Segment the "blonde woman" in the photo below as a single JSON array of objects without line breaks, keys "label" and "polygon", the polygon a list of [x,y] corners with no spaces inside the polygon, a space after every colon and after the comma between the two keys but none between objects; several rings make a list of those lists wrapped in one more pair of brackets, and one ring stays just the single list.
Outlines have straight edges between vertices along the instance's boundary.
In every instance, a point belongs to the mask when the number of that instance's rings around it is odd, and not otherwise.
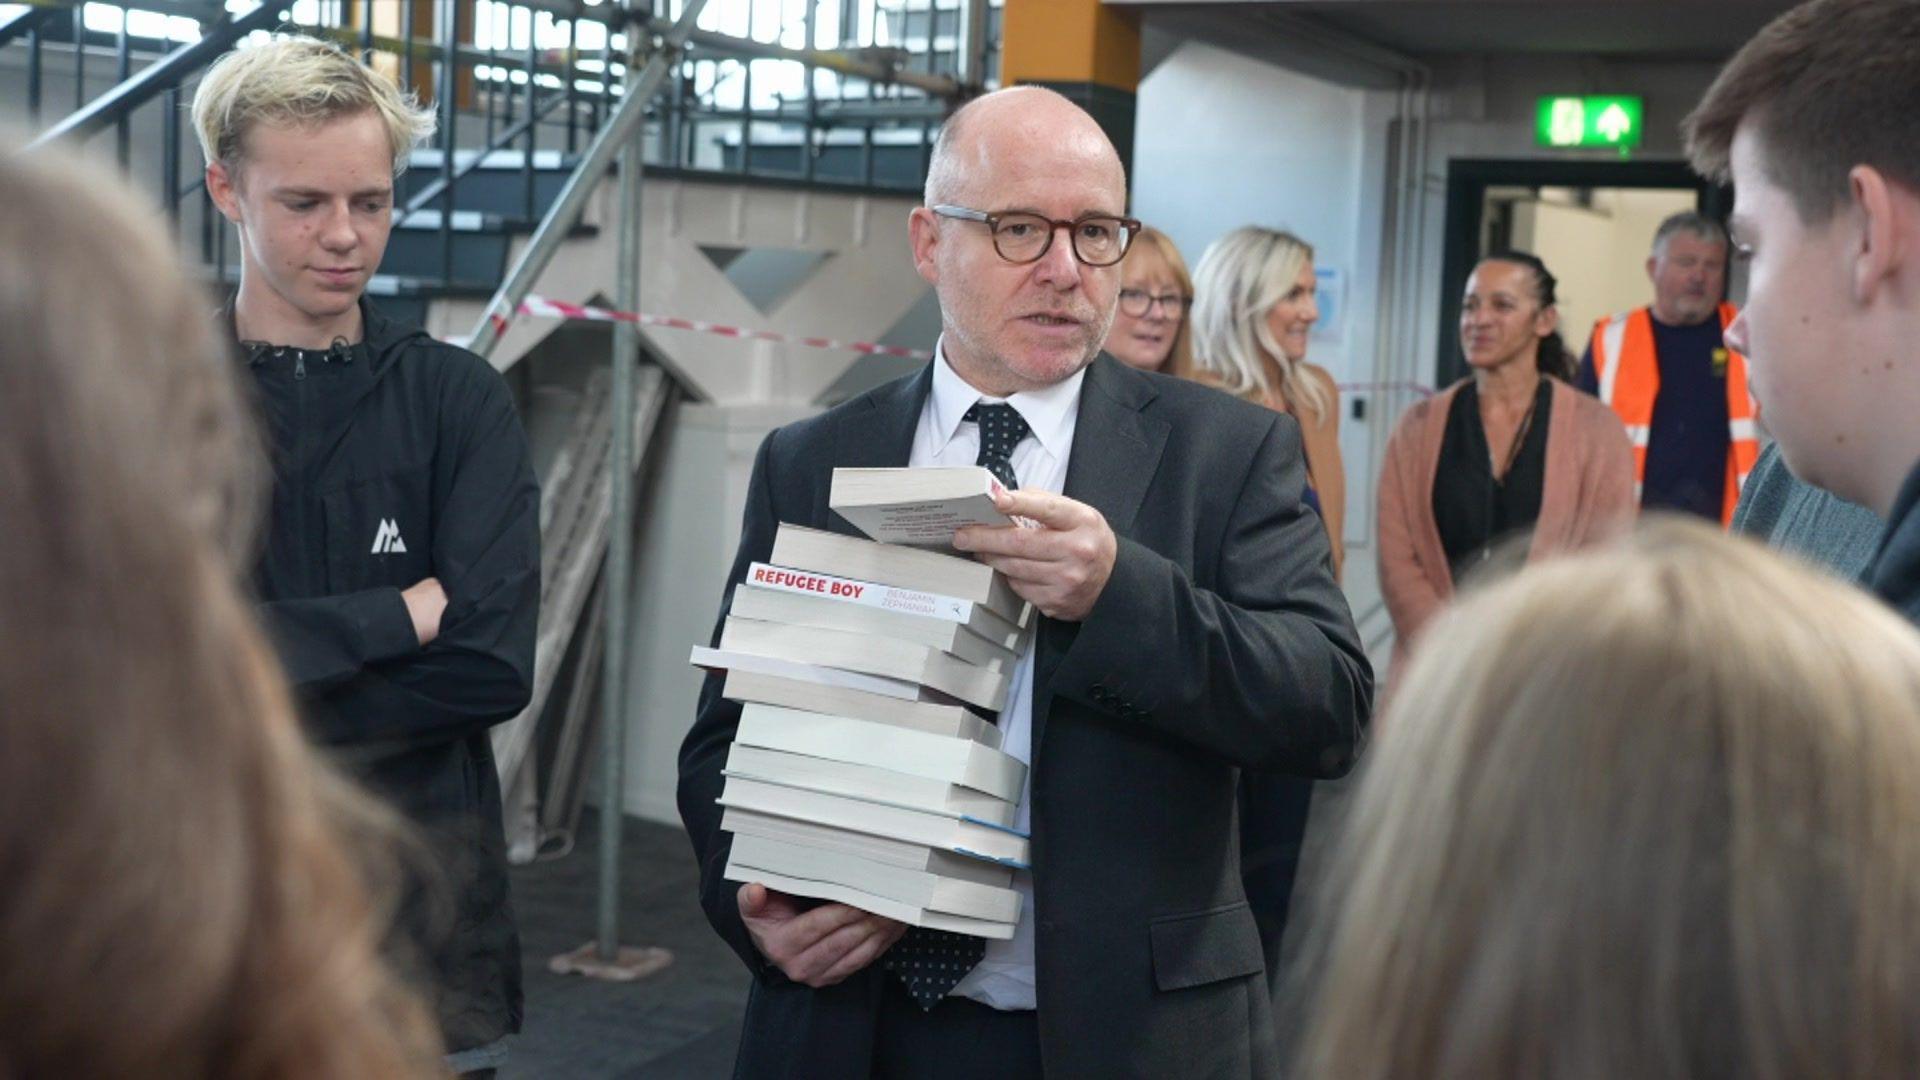
[{"label": "blonde woman", "polygon": [[381,963],[376,950],[388,912],[362,878],[366,849],[345,836],[385,837],[388,817],[334,776],[305,745],[276,664],[232,581],[249,553],[262,454],[243,418],[232,358],[216,341],[210,309],[134,197],[87,179],[97,168],[61,157],[0,155],[0,431],[0,827],[0,1075],[88,1080],[136,1076],[317,1080],[440,1075],[439,1041],[426,1008]]},{"label": "blonde woman", "polygon": [[1187,310],[1193,299],[1193,284],[1185,262],[1169,237],[1152,227],[1143,227],[1128,248],[1122,263],[1122,282],[1114,320],[1105,345],[1106,352],[1134,368],[1190,378],[1193,370],[1191,336],[1187,324]]},{"label": "blonde woman", "polygon": [[1867,1078],[1920,1076],[1920,658],[1920,636],[1892,612],[1851,587],[1705,524],[1667,519],[1616,545],[1540,563],[1464,599],[1438,620],[1389,708],[1324,894],[1329,919],[1300,1075],[1355,1080],[1439,1078]]},{"label": "blonde woman", "polygon": [[1314,504],[1328,530],[1336,581],[1341,577],[1344,561],[1345,478],[1338,438],[1339,402],[1337,387],[1327,371],[1306,361],[1311,328],[1319,318],[1312,247],[1290,233],[1248,225],[1232,231],[1208,247],[1195,273],[1191,321],[1196,377],[1237,396],[1292,415],[1300,426],[1308,471],[1308,501]]}]

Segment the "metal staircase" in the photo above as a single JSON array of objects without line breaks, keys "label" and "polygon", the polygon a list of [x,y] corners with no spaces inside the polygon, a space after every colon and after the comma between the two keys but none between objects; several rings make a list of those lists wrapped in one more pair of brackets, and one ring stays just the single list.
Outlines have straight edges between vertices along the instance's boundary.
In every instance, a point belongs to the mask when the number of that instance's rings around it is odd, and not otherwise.
[{"label": "metal staircase", "polygon": [[[984,0],[805,0],[799,25],[781,24],[793,0],[137,0],[0,2],[0,118],[38,133],[28,150],[57,143],[92,151],[111,135],[115,163],[168,214],[181,249],[221,288],[238,276],[230,227],[211,206],[185,106],[210,63],[256,34],[290,32],[330,38],[393,76],[439,113],[434,145],[416,151],[398,185],[394,232],[369,292],[383,309],[475,349],[508,374],[525,413],[542,389],[540,353],[554,327],[501,329],[535,283],[565,281],[568,295],[638,309],[640,179],[778,187],[786,211],[804,222],[815,190],[864,236],[868,196],[917,191],[934,131],[954,101],[990,85],[998,5]],[[675,399],[700,397],[718,383],[643,343],[638,330],[625,325],[611,335],[613,363],[569,392],[577,403],[543,478],[544,587],[533,706],[495,732],[515,858],[570,848],[594,720],[593,697],[601,695],[608,789],[617,790],[627,696],[619,679],[628,647],[634,484]],[[868,285],[862,294],[905,306],[912,298]],[[705,263],[687,239],[670,256]],[[603,900],[603,943],[619,936]],[[618,828],[603,828],[603,846],[618,844]]]}]

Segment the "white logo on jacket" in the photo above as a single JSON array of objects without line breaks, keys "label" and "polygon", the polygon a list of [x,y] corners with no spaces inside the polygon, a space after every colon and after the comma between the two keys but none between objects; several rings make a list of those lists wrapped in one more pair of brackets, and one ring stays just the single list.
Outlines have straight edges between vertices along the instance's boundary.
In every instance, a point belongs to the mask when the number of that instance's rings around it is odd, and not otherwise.
[{"label": "white logo on jacket", "polygon": [[396,522],[391,519],[381,519],[371,550],[371,554],[403,554],[408,551],[402,539]]}]

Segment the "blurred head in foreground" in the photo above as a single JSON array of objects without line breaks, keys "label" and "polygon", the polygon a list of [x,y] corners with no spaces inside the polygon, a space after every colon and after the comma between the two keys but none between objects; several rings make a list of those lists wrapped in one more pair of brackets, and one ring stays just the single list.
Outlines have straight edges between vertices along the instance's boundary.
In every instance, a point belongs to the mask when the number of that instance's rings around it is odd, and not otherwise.
[{"label": "blurred head in foreground", "polygon": [[1855,1077],[1920,1075],[1920,636],[1866,594],[1704,525],[1663,520],[1608,548],[1540,563],[1469,596],[1439,620],[1396,695],[1343,837],[1316,966],[1319,997],[1303,1053],[1303,1075],[1331,1077]]},{"label": "blurred head in foreground", "polygon": [[385,836],[386,818],[321,766],[298,731],[279,670],[233,583],[252,536],[261,462],[224,349],[216,343],[212,301],[193,288],[155,221],[129,194],[88,177],[98,169],[58,155],[0,157],[0,549],[0,882],[0,1076],[356,1077],[426,1075],[438,1068],[438,1044],[425,1013],[376,958],[386,912],[368,886],[359,843]]}]

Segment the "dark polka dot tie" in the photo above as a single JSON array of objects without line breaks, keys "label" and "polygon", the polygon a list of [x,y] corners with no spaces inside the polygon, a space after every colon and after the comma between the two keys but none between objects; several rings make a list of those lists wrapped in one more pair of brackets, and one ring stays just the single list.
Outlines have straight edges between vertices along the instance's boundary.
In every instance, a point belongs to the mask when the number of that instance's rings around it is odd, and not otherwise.
[{"label": "dark polka dot tie", "polygon": [[1013,451],[1032,429],[1015,408],[1007,404],[989,404],[976,402],[964,415],[963,420],[978,423],[980,430],[980,446],[975,465],[987,467],[1008,489],[1016,489],[1018,485],[1011,460]]},{"label": "dark polka dot tie", "polygon": [[985,952],[985,939],[923,927],[910,927],[902,938],[889,949],[884,962],[886,969],[901,979],[910,996],[924,1010],[931,1010],[981,961]]},{"label": "dark polka dot tie", "polygon": [[[902,938],[888,951],[883,965],[902,980],[910,996],[924,1011],[934,1008],[980,961],[985,955],[985,939],[928,928],[910,927]],[[975,464],[988,468],[1009,490],[1019,487],[1012,463],[1012,452],[1031,430],[1024,418],[1011,405],[976,403],[966,411],[963,419],[980,425],[980,447]]]}]

